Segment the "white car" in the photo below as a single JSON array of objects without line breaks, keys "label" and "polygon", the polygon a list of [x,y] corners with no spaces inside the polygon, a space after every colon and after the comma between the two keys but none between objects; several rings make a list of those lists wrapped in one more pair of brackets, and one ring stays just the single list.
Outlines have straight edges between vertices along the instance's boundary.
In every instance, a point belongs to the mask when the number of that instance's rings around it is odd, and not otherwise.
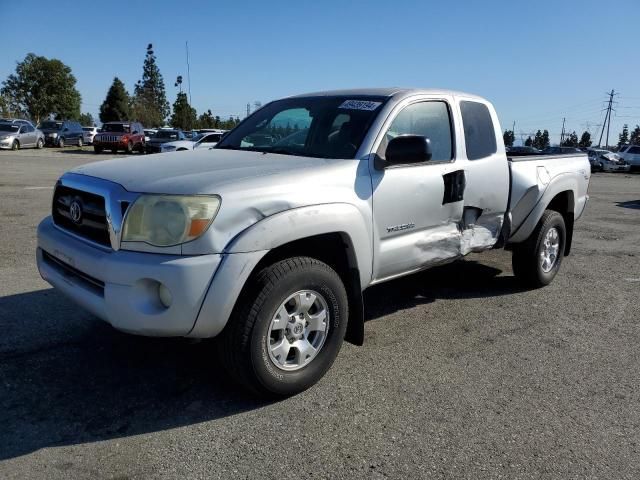
[{"label": "white car", "polygon": [[85,126],[87,127],[82,127],[83,133],[83,140],[85,144],[92,144],[95,136],[98,132],[98,131],[97,127],[93,126],[94,127]]},{"label": "white car", "polygon": [[636,145],[625,145],[619,149],[618,154],[625,162],[629,164],[631,169],[636,169],[640,168],[640,146]]},{"label": "white car", "polygon": [[207,133],[205,134],[200,134],[190,140],[181,140],[165,143],[161,145],[160,150],[161,153],[177,151],[194,150],[199,149],[210,148],[216,145],[223,135],[223,133]]},{"label": "white car", "polygon": [[591,148],[587,150],[587,152],[592,171],[596,171],[598,170],[606,172],[626,172],[630,171],[630,165],[621,158],[618,153],[614,153],[604,149]]}]

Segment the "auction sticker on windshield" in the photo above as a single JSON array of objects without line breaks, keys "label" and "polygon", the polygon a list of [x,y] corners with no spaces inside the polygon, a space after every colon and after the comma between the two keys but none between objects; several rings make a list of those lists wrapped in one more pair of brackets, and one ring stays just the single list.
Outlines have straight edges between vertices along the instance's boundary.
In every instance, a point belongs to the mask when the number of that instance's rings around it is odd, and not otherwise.
[{"label": "auction sticker on windshield", "polygon": [[345,100],[338,108],[342,109],[359,110],[371,111],[375,110],[379,106],[380,106],[382,102],[371,101],[357,100]]}]

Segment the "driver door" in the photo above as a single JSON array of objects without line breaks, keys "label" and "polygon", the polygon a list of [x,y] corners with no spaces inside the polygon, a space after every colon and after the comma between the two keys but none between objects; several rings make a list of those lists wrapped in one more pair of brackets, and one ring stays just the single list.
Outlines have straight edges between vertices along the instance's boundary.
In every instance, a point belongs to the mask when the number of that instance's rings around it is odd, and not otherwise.
[{"label": "driver door", "polygon": [[[450,98],[424,98],[405,101],[391,114],[376,142],[375,152],[378,160],[370,163],[373,188],[374,254],[374,283],[440,263],[460,256],[460,235],[458,226],[463,212],[464,171],[456,168],[456,156],[454,126]],[[390,165],[380,169],[388,141],[397,136],[406,134],[426,136],[431,141],[432,159],[426,162],[401,165]]]}]

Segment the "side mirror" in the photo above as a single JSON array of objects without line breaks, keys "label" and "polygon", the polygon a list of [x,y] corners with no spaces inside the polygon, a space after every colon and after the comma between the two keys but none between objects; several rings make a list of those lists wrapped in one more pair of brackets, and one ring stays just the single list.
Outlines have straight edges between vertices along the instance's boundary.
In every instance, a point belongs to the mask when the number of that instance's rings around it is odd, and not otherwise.
[{"label": "side mirror", "polygon": [[430,141],[428,138],[417,135],[402,135],[392,139],[388,144],[385,154],[387,165],[408,164],[425,162],[431,160],[432,156]]}]

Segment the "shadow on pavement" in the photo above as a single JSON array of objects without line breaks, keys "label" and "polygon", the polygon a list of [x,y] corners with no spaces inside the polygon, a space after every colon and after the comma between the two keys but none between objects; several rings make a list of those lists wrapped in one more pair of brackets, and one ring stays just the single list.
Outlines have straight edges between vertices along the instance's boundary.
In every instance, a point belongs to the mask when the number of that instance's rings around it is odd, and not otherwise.
[{"label": "shadow on pavement", "polygon": [[430,269],[389,282],[371,287],[364,293],[365,307],[365,321],[372,320],[397,311],[432,302],[439,299],[478,298],[512,294],[525,290],[513,276],[499,276],[502,270],[471,260],[461,260],[454,263]]},{"label": "shadow on pavement", "polygon": [[618,207],[634,209],[640,209],[640,200],[635,200],[633,201],[619,202],[616,204]]},{"label": "shadow on pavement", "polygon": [[[163,339],[138,337],[121,333],[84,312],[52,289],[48,289],[0,298],[0,327],[4,332],[0,347],[0,460],[24,455],[42,448],[59,445],[73,445],[158,431],[220,418],[264,407],[270,402],[255,398],[234,386],[217,364],[211,340],[193,343],[185,339]],[[437,298],[465,298],[509,294],[519,290],[513,277],[497,277],[500,270],[470,261],[463,261],[371,288],[365,296],[367,320],[378,318],[393,311],[432,301]]]}]

